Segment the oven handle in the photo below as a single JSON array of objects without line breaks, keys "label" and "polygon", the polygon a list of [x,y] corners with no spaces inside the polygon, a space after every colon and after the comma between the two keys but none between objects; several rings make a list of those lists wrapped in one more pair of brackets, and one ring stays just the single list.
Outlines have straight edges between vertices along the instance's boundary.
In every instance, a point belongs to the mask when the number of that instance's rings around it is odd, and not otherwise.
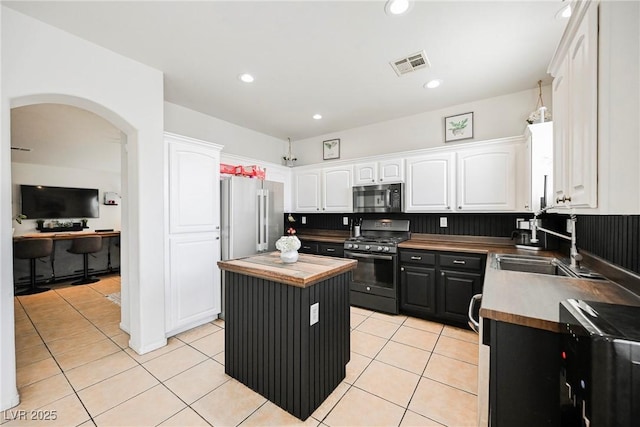
[{"label": "oven handle", "polygon": [[344,252],[345,257],[352,258],[359,258],[376,259],[389,260],[393,260],[393,256],[389,255],[367,254],[369,253],[359,253],[347,251]]},{"label": "oven handle", "polygon": [[468,310],[468,323],[474,332],[479,333],[479,330],[480,326],[479,321],[476,321],[473,317],[473,313],[476,302],[480,301],[481,303],[482,299],[482,294],[475,294],[471,299]]}]

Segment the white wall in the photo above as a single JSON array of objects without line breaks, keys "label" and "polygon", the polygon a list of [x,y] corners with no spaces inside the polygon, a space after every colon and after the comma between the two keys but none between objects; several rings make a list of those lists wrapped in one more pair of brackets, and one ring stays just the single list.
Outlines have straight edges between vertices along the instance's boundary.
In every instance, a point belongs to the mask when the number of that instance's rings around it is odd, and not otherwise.
[{"label": "white wall", "polygon": [[122,189],[128,198],[122,208],[122,238],[123,326],[128,327],[131,335],[130,346],[141,354],[164,345],[164,274],[161,268],[164,258],[164,244],[162,232],[164,221],[163,79],[162,73],[7,8],[2,7],[2,47],[0,145],[0,225],[0,290],[0,410],[16,405],[13,302],[11,218],[10,108],[39,102],[53,102],[73,105],[93,112],[110,121],[127,135],[122,175],[126,177]]},{"label": "white wall", "polygon": [[[469,112],[474,112],[474,138],[445,145],[466,144],[478,141],[521,135],[523,134],[527,124],[526,119],[535,107],[538,96],[538,88],[507,95],[486,99],[402,118],[297,141],[293,142],[293,155],[298,158],[297,165],[319,163],[330,164],[330,161],[323,161],[322,141],[337,138],[341,140],[340,159],[350,159],[383,154],[444,146],[444,117]],[[549,86],[543,86],[543,99],[546,106],[551,107],[551,92]]]},{"label": "white wall", "polygon": [[164,110],[165,130],[174,133],[223,145],[223,154],[244,156],[277,164],[282,164],[282,157],[286,152],[285,141],[219,119],[169,102],[164,102]]},{"label": "white wall", "polygon": [[[14,216],[21,212],[20,205],[20,184],[71,187],[94,188],[99,189],[99,218],[88,218],[88,231],[109,228],[116,230],[121,230],[121,205],[113,206],[103,204],[104,191],[116,192],[120,195],[121,181],[120,173],[116,173],[97,170],[68,168],[34,164],[17,163],[13,162],[11,166],[13,197],[12,211]],[[26,219],[20,224],[14,223],[15,235],[30,233],[37,233],[35,219]]]}]

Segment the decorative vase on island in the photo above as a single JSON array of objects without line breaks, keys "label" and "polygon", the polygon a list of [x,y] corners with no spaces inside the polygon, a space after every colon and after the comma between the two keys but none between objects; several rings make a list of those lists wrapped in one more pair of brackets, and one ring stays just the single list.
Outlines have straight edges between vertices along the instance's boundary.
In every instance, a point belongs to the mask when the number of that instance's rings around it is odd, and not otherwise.
[{"label": "decorative vase on island", "polygon": [[283,263],[295,263],[298,259],[299,254],[297,250],[292,250],[290,251],[285,251],[281,252],[280,257]]},{"label": "decorative vase on island", "polygon": [[282,237],[276,241],[276,248],[281,251],[280,256],[281,260],[285,263],[295,263],[298,259],[298,250],[301,246],[301,243],[297,237],[293,235],[282,236]]}]

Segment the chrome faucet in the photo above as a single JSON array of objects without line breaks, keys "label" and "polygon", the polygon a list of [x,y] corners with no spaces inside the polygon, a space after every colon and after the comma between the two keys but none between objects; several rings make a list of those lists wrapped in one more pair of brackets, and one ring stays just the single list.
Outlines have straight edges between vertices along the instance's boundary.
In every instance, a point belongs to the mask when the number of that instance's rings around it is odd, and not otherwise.
[{"label": "chrome faucet", "polygon": [[562,234],[542,227],[537,225],[537,217],[554,206],[547,206],[534,213],[534,217],[531,223],[531,230],[532,232],[531,243],[536,243],[540,240],[537,237],[537,231],[539,230],[564,239],[571,241],[570,256],[570,266],[574,269],[579,269],[580,265],[579,264],[583,257],[578,252],[576,244],[576,227],[577,217],[575,213],[571,212],[570,216],[571,228],[570,232],[571,236],[567,236]]}]

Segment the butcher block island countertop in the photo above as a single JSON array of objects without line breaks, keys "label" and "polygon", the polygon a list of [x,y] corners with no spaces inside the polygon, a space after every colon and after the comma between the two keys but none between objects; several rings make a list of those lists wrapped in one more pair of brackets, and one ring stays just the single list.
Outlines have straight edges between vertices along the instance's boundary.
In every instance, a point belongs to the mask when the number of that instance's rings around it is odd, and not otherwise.
[{"label": "butcher block island countertop", "polygon": [[280,259],[280,252],[270,252],[232,260],[218,262],[220,269],[226,270],[303,288],[314,285],[326,279],[351,270],[355,268],[358,261],[347,259],[299,253],[298,262],[287,264]]}]

